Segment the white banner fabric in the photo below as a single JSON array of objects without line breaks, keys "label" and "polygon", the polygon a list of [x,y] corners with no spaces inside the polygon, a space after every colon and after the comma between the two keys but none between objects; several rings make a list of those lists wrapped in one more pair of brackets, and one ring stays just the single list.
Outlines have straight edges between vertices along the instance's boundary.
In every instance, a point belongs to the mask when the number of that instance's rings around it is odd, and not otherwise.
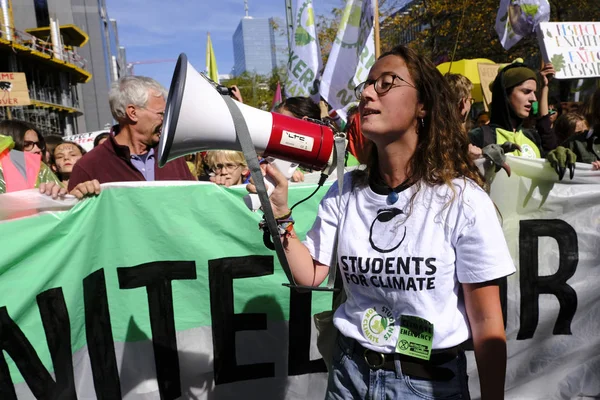
[{"label": "white banner fabric", "polygon": [[[504,233],[518,272],[507,279],[506,333],[508,342],[508,359],[505,398],[517,400],[540,399],[600,399],[600,274],[600,171],[592,171],[590,165],[578,163],[573,181],[566,176],[562,181],[558,181],[556,172],[543,160],[531,160],[508,155],[508,162],[512,170],[510,179],[502,170],[498,173],[491,189],[491,195],[501,215]],[[472,398],[479,398],[479,384],[473,352],[468,352],[469,380]]]},{"label": "white banner fabric", "polygon": [[311,97],[316,104],[320,101],[318,86],[321,77],[322,63],[317,32],[316,27],[312,0],[298,0],[294,23],[293,44],[287,66],[287,75],[284,87],[286,97],[294,97],[298,96]]},{"label": "white banner fabric", "polygon": [[[508,361],[506,384],[506,399],[596,399],[600,397],[600,216],[600,171],[592,171],[589,164],[577,164],[574,180],[558,181],[556,174],[544,160],[532,160],[508,156],[513,175],[509,179],[502,170],[497,175],[491,189],[491,196],[498,208],[506,239],[518,272],[507,279],[501,290],[505,302]],[[238,364],[248,368],[261,362],[276,363],[274,377],[215,384],[213,358],[214,325],[178,331],[177,336],[183,398],[209,399],[233,396],[251,399],[277,398],[294,399],[323,399],[327,374],[311,372],[289,374],[287,361],[290,347],[286,344],[290,333],[284,316],[279,323],[270,321],[264,332],[247,331],[235,340],[240,343],[235,356]],[[159,399],[150,343],[143,334],[136,342],[115,341],[116,362],[121,372],[122,394],[125,399]],[[95,398],[88,358],[84,348],[72,354],[76,367],[77,392],[84,398]],[[175,190],[179,199],[195,196],[182,196],[183,191],[215,196],[215,186],[207,184],[193,184],[188,187],[161,188],[169,182],[152,184],[157,200]],[[34,199],[35,193],[30,191],[31,207],[56,212],[56,219],[92,221],[86,216],[86,204],[79,204],[68,214],[57,210],[63,209],[52,202],[45,206]],[[180,304],[183,294],[194,307],[207,307],[208,292],[192,290],[178,282],[176,301],[179,314],[184,310]],[[112,213],[126,206],[129,197],[116,190],[111,198],[110,191],[89,206],[101,209],[105,204]],[[480,398],[479,385],[473,353],[468,351],[469,383],[473,400]],[[250,293],[237,286],[236,298],[252,297],[252,293],[278,293],[272,281],[267,281],[263,287],[254,285]],[[7,221],[1,226],[32,226],[36,229],[53,224],[47,220],[27,218],[32,222]],[[23,381],[15,384],[18,399],[35,398]],[[314,326],[310,323],[310,360],[317,360]],[[223,189],[222,199],[241,201],[242,192]],[[0,196],[0,205],[8,206],[14,193]],[[151,204],[161,214],[171,209],[164,204]],[[211,225],[218,240],[218,233],[230,232],[227,228]],[[203,201],[181,204],[182,210],[201,205]],[[136,355],[148,354],[148,359],[125,356],[137,348]],[[244,226],[250,217],[240,211],[239,222]],[[112,239],[98,242],[97,246],[115,246]],[[111,291],[110,299],[125,295],[118,291]],[[140,190],[138,183],[118,186],[132,186],[130,190]],[[265,250],[258,244],[254,252],[261,255]],[[75,333],[84,328],[78,324],[72,328]],[[107,263],[104,267],[109,279],[111,274]],[[113,324],[117,319],[117,309],[113,311]],[[43,348],[45,344],[34,343],[36,347]],[[74,201],[69,198],[66,210]],[[309,218],[303,218],[307,228]],[[277,265],[274,271],[282,275]],[[88,215],[94,209],[87,207]],[[38,294],[33,289],[30,296]]]},{"label": "white banner fabric", "polygon": [[345,112],[350,104],[357,102],[353,89],[360,83],[366,80],[369,70],[375,61],[374,30],[374,4],[369,0],[348,0],[342,18],[320,85],[320,95],[345,119]]},{"label": "white banner fabric", "polygon": [[524,37],[532,34],[537,26],[542,22],[547,22],[550,17],[550,6],[547,0],[501,0],[495,24],[495,29],[499,37],[501,45],[508,50]]}]

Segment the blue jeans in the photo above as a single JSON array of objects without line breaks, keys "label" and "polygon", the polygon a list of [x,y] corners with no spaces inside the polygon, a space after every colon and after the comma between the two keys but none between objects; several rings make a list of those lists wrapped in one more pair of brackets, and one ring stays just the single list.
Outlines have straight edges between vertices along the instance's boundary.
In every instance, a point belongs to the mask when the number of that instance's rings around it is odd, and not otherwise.
[{"label": "blue jeans", "polygon": [[400,359],[395,359],[395,370],[371,369],[365,361],[360,351],[355,351],[355,347],[360,348],[354,340],[339,334],[335,351],[334,350],[332,367],[328,377],[328,385],[325,400],[334,400],[366,399],[373,400],[396,399],[426,399],[430,400],[439,399],[470,399],[466,370],[466,359],[462,350],[457,357],[439,367],[451,369],[455,376],[450,381],[435,381],[408,376],[402,373]]}]

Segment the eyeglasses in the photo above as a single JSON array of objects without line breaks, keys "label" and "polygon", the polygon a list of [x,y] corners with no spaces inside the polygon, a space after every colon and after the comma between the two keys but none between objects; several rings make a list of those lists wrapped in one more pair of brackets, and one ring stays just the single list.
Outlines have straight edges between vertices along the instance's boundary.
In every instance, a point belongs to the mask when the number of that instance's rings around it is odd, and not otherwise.
[{"label": "eyeglasses", "polygon": [[394,81],[397,79],[405,83],[409,86],[416,89],[416,87],[412,84],[397,75],[389,73],[384,73],[375,80],[371,79],[363,82],[356,86],[354,90],[355,96],[360,100],[363,92],[366,87],[374,83],[374,89],[378,95],[382,95],[386,93],[394,87],[399,87],[403,85],[394,85]]},{"label": "eyeglasses", "polygon": [[213,168],[212,166],[211,171],[217,173],[215,172],[222,171],[232,172],[234,171],[241,166],[240,164],[228,163],[224,164],[216,164]]},{"label": "eyeglasses", "polygon": [[470,102],[471,105],[473,105],[475,101],[475,99],[471,97],[465,99]]},{"label": "eyeglasses", "polygon": [[36,146],[41,150],[43,150],[44,146],[38,141],[25,141],[24,140],[23,145],[25,151],[29,151],[31,150]]}]

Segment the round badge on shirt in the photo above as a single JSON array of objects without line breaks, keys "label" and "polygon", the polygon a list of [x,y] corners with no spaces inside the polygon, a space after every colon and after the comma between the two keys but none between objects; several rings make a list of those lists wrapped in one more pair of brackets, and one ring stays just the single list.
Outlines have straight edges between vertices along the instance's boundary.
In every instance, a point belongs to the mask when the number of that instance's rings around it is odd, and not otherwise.
[{"label": "round badge on shirt", "polygon": [[396,319],[394,317],[390,309],[385,306],[376,306],[366,310],[363,315],[361,323],[361,326],[363,334],[368,341],[376,345],[381,345],[394,344],[395,333],[397,329]]}]

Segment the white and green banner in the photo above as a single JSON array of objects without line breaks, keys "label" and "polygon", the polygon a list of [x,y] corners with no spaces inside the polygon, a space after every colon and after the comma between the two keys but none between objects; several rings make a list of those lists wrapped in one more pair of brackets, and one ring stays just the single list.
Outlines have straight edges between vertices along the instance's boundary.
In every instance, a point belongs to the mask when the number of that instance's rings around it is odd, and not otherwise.
[{"label": "white and green banner", "polygon": [[374,3],[370,0],[348,0],[346,4],[337,34],[324,71],[320,86],[320,94],[334,109],[341,110],[341,116],[345,118],[345,110],[353,103],[358,102],[353,92],[356,86],[367,79],[368,73],[375,60],[374,29]]},{"label": "white and green banner", "polygon": [[[0,399],[261,399],[323,399],[326,383],[325,367],[315,347],[316,335],[311,315],[331,307],[331,293],[297,293],[282,285],[286,278],[273,253],[265,248],[258,228],[259,214],[249,212],[243,202],[245,188],[226,188],[207,183],[147,182],[104,185],[100,196],[83,201],[53,201],[32,191],[0,195],[0,237],[0,349]],[[501,287],[508,342],[507,399],[592,399],[600,395],[600,172],[579,163],[573,180],[557,181],[555,172],[541,161],[509,157],[513,175],[510,179],[500,170],[492,187],[492,196],[499,209],[509,247],[518,270]],[[312,224],[323,189],[315,197],[293,210],[297,229],[302,237]],[[290,186],[291,203],[313,192],[313,184],[298,184]],[[479,391],[474,359],[469,351],[469,372],[472,397],[477,400]]]},{"label": "white and green banner", "polygon": [[[48,202],[34,191],[19,194],[21,201],[11,202],[12,195],[0,195],[0,208],[22,215],[17,203],[54,211],[1,223],[0,296],[0,345],[4,353],[0,360],[0,399],[194,399],[254,398],[259,399],[305,399],[322,397],[326,383],[325,367],[316,349],[311,315],[331,307],[331,293],[297,293],[281,284],[287,281],[275,257],[264,245],[258,226],[260,215],[248,211],[242,200],[245,188],[229,189],[208,183],[168,186],[158,181],[145,187],[130,183],[104,188],[100,196],[76,204],[70,211],[58,211],[60,201]],[[320,195],[294,209],[297,229],[303,233],[311,226]],[[312,184],[292,188],[292,202],[313,192]]]},{"label": "white and green banner", "polygon": [[321,56],[316,28],[314,12],[312,0],[297,0],[297,4],[294,22],[292,45],[287,66],[287,74],[284,89],[286,97],[294,97],[298,96],[311,97],[317,104],[320,100],[319,91],[319,83],[321,75],[322,65]]}]

